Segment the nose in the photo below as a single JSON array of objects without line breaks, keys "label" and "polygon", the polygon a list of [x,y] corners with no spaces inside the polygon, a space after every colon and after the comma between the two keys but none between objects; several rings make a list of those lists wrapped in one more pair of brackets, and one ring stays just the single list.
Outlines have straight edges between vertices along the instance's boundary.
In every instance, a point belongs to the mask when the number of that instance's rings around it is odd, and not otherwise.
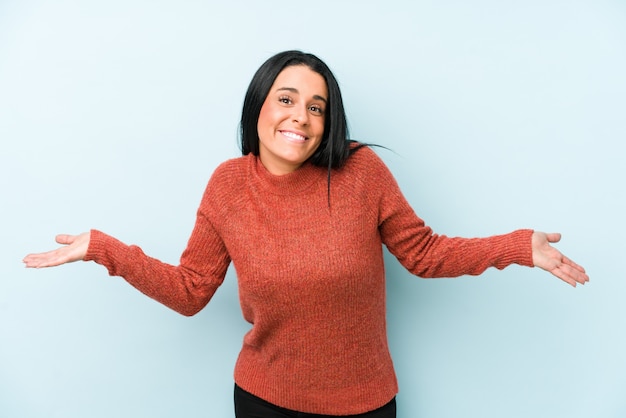
[{"label": "nose", "polygon": [[307,125],[309,120],[309,116],[308,109],[305,104],[302,106],[296,106],[292,109],[294,109],[292,116],[293,121],[298,123],[302,125]]}]

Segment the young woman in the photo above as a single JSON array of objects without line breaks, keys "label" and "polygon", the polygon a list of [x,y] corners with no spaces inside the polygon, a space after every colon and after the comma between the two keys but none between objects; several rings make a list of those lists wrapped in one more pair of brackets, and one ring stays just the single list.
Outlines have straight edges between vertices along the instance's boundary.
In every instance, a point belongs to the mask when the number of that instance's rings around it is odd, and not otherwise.
[{"label": "young woman", "polygon": [[212,175],[201,202],[193,232],[177,267],[146,256],[138,246],[128,246],[96,229],[76,236],[60,234],[55,240],[64,246],[46,253],[28,255],[24,260],[27,267],[48,267],[79,260],[92,260],[106,267],[111,275],[121,276],[140,291],[186,316],[195,314],[205,306],[222,282],[231,261],[236,269],[243,315],[253,326],[245,337],[235,370],[235,411],[238,418],[328,416],[395,417],[396,379],[387,344],[385,317],[385,290],[383,260],[383,243],[409,272],[421,277],[453,277],[467,274],[476,275],[491,267],[502,269],[513,263],[543,268],[573,286],[589,281],[585,271],[549,244],[560,240],[560,235],[524,230],[486,238],[452,238],[436,234],[413,212],[386,166],[369,147],[349,140],[339,84],[327,66],[316,56],[292,50],[274,55],[260,67],[250,83],[244,102],[241,123],[241,157],[224,162]]}]

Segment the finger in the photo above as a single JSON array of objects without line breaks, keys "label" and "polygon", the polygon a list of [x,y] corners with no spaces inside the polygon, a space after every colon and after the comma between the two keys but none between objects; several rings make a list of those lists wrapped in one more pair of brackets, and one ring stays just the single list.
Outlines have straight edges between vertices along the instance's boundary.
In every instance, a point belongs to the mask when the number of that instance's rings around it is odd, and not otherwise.
[{"label": "finger", "polygon": [[548,242],[553,243],[559,242],[561,239],[561,234],[559,233],[548,233],[546,235]]},{"label": "finger", "polygon": [[577,282],[563,271],[563,270],[559,268],[555,268],[551,273],[563,281],[567,283],[573,287],[576,287]]},{"label": "finger", "polygon": [[36,255],[29,255],[23,259],[23,261],[25,265],[25,267],[30,268],[38,268],[43,266],[43,260],[40,256]]},{"label": "finger", "polygon": [[571,284],[575,286],[577,283],[584,285],[589,279],[587,275],[579,270],[567,264],[563,264],[556,269],[558,273],[557,275],[555,271],[555,275],[558,277]]},{"label": "finger", "polygon": [[73,243],[76,238],[76,236],[74,235],[64,234],[60,234],[55,237],[55,241],[60,244],[67,245],[69,245]]},{"label": "finger", "polygon": [[586,273],[585,269],[581,266],[576,263],[572,260],[565,256],[563,256],[562,262],[570,266],[583,273]]},{"label": "finger", "polygon": [[44,258],[52,256],[52,253],[57,250],[52,250],[54,251],[50,251],[43,253],[38,253],[28,254],[28,255],[24,257],[23,262],[29,264],[37,263],[41,261]]},{"label": "finger", "polygon": [[35,268],[51,267],[60,265],[71,261],[71,256],[65,249],[68,247],[63,247],[61,248],[43,253],[35,254],[30,254],[26,256],[23,260],[26,266],[26,267]]},{"label": "finger", "polygon": [[579,283],[583,285],[589,281],[589,276],[585,273],[580,271],[580,270],[572,268],[568,266],[569,270],[568,269],[568,274],[575,280]]},{"label": "finger", "polygon": [[561,265],[559,267],[566,275],[575,281],[579,283],[584,284],[589,281],[589,277],[586,273],[585,269],[581,266],[574,262],[570,259],[562,255]]},{"label": "finger", "polygon": [[31,268],[50,267],[54,265],[54,261],[59,257],[51,252],[47,253],[37,254],[33,254],[26,256],[23,260],[26,267]]}]

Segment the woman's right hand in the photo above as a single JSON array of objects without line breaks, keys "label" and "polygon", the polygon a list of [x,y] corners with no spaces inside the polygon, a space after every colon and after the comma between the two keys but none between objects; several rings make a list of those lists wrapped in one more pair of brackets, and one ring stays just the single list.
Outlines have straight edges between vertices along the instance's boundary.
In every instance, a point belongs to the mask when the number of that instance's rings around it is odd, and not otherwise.
[{"label": "woman's right hand", "polygon": [[29,254],[23,260],[27,268],[36,268],[51,267],[73,262],[83,260],[87,252],[90,239],[90,232],[86,232],[78,235],[71,235],[63,234],[57,235],[55,239],[57,243],[64,245],[57,249],[43,253]]}]

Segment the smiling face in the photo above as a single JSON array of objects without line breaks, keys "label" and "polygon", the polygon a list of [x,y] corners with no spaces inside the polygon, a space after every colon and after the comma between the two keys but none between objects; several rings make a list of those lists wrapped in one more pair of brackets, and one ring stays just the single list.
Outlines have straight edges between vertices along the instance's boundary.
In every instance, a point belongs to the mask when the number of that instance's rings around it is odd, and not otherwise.
[{"label": "smiling face", "polygon": [[328,97],[326,82],[322,76],[304,65],[288,66],[281,71],[275,80],[260,110],[257,127],[259,139],[259,156],[262,163],[269,172],[276,175],[283,175],[294,171],[298,168],[316,151],[322,140],[324,130],[325,114]]}]

